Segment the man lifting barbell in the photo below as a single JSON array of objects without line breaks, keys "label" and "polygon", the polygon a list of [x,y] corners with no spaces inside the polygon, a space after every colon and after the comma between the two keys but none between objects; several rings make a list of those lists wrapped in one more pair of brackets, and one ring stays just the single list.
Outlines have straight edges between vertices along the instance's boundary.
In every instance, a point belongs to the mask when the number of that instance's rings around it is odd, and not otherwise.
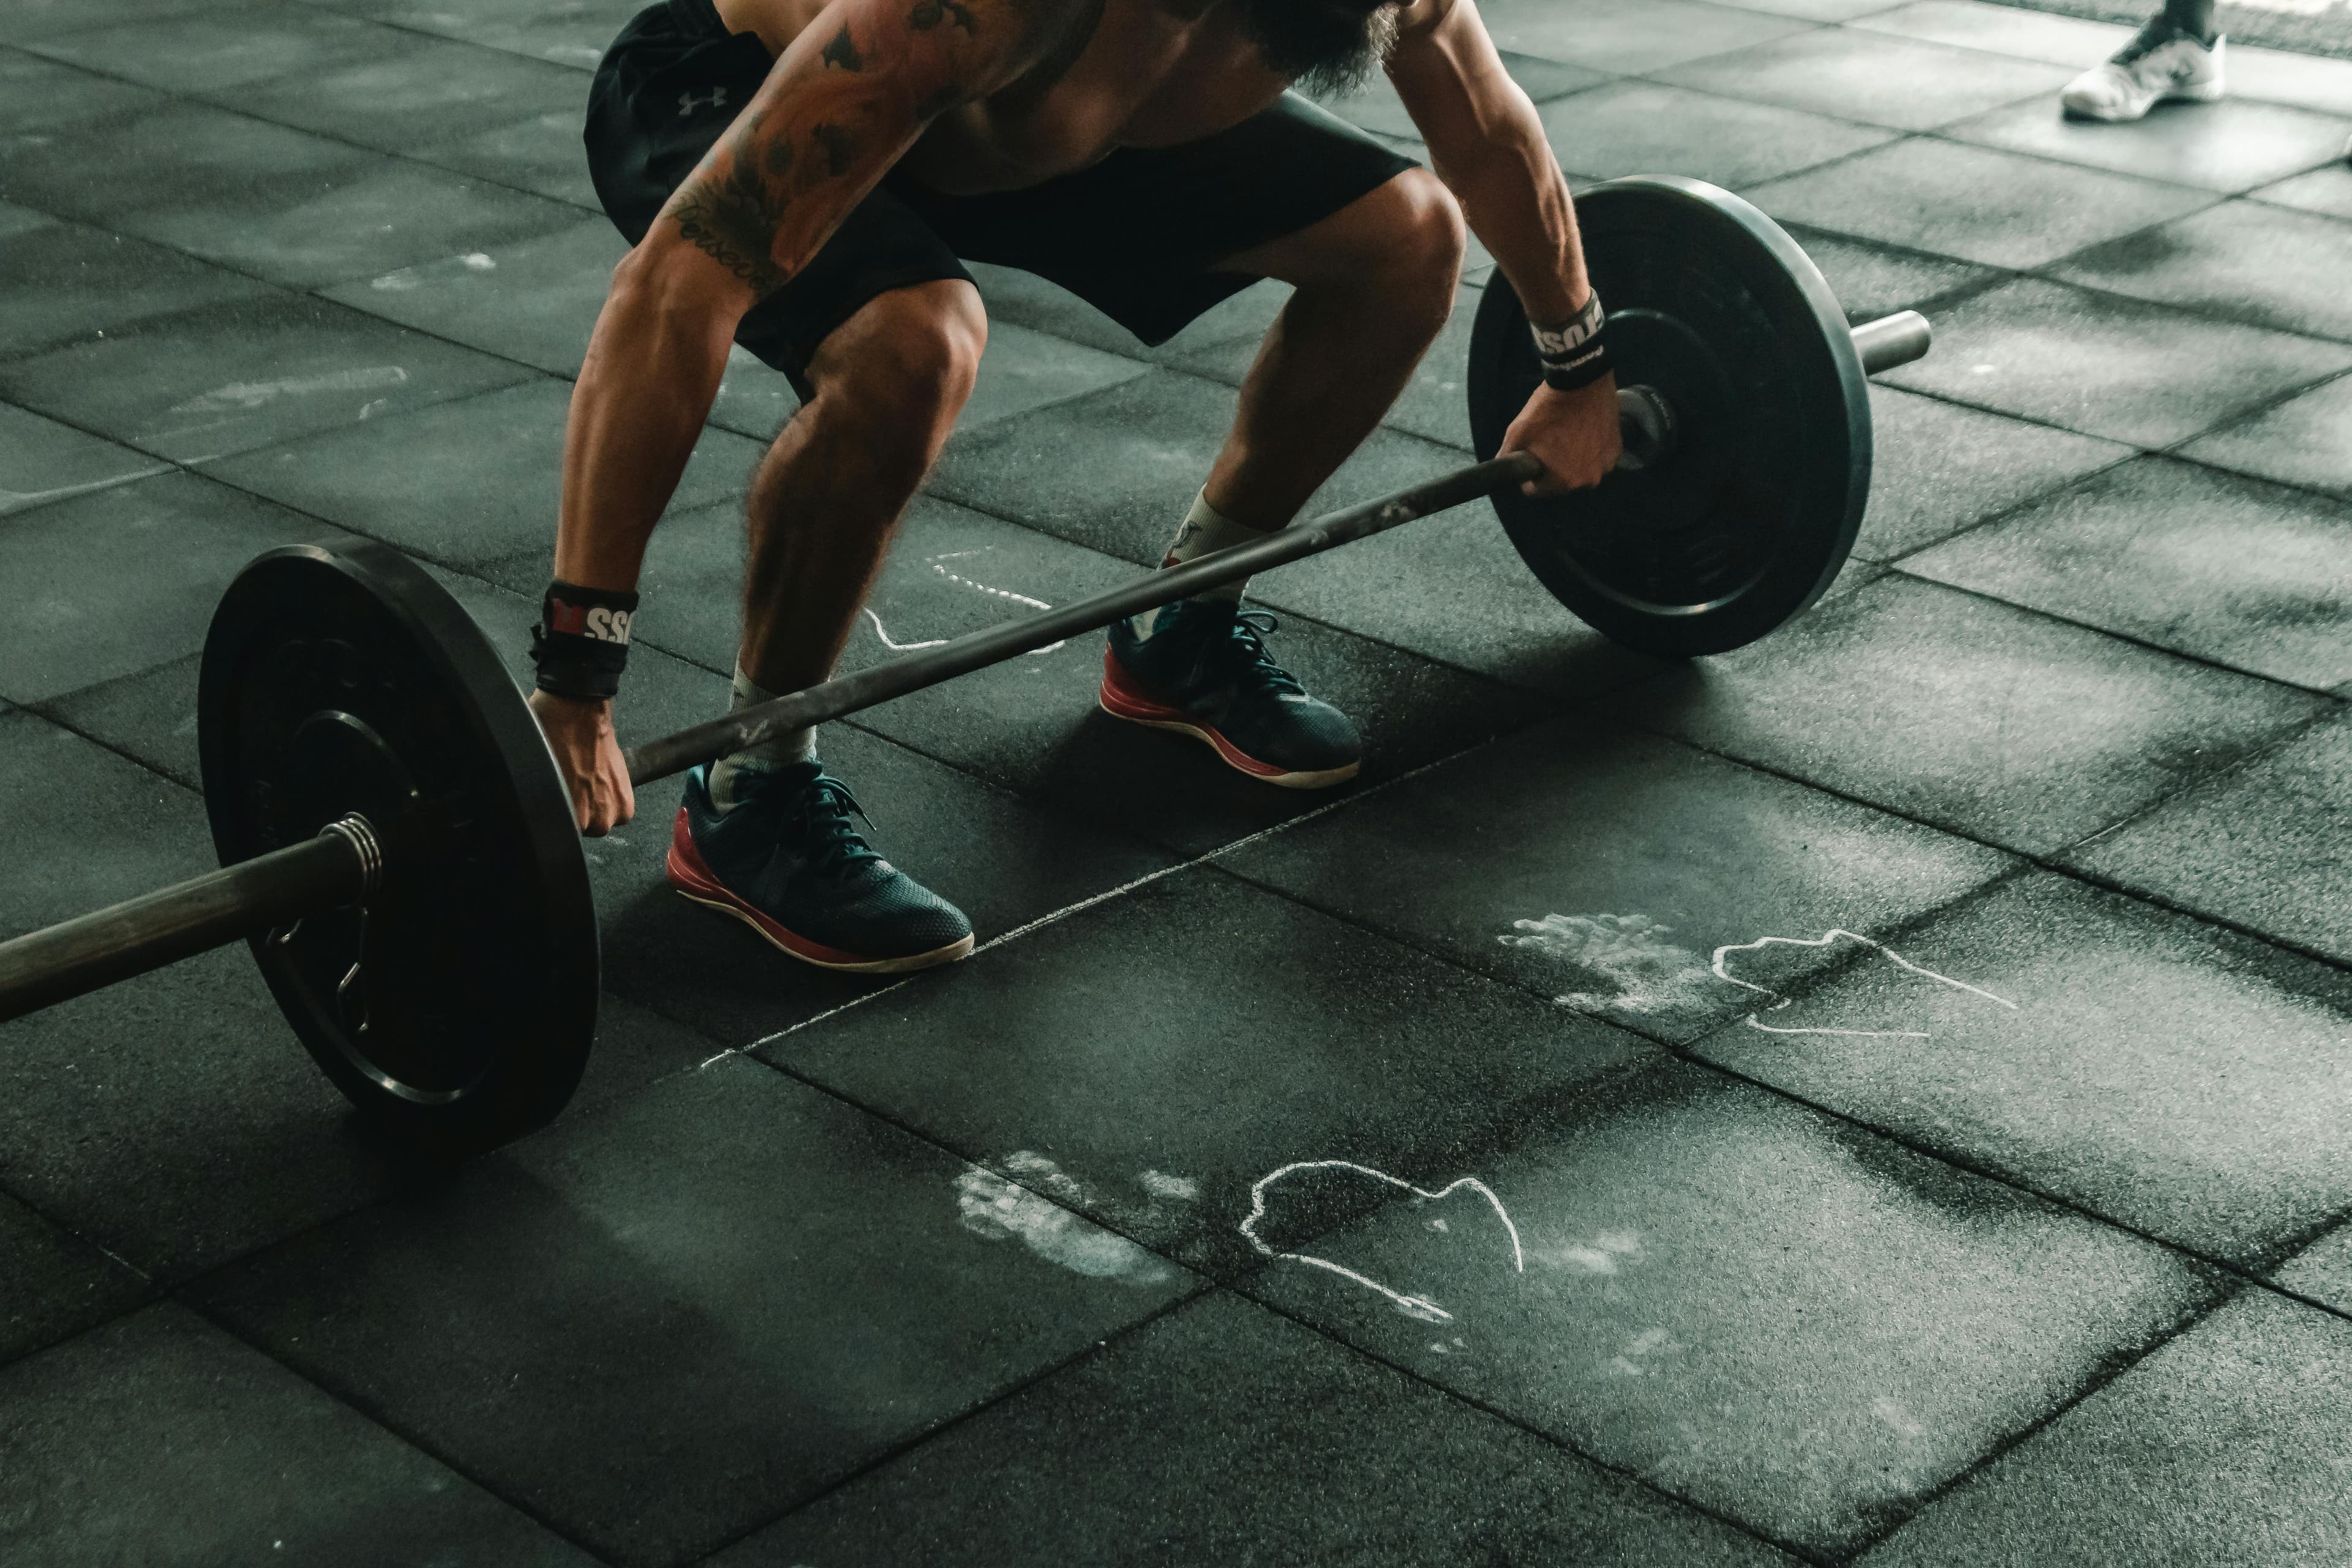
[{"label": "man lifting barbell", "polygon": [[[964,259],[999,262],[1055,279],[1154,344],[1259,277],[1296,287],[1242,388],[1237,421],[1166,556],[1170,567],[1281,530],[1383,416],[1453,310],[1466,217],[1525,304],[1546,374],[1503,442],[1542,461],[1546,489],[1595,485],[1620,457],[1619,409],[1567,186],[1529,101],[1505,71],[1471,0],[665,0],[628,25],[596,77],[586,140],[600,195],[635,247],[616,271],[572,404],[554,575],[538,639],[535,708],[591,836],[631,819],[635,798],[611,720],[644,552],[715,397],[731,338],[790,377],[804,400],[753,476],[738,709],[824,681],[842,650],[897,523],[941,448],[971,387],[987,328]],[[812,963],[869,971],[917,969],[970,952],[969,921],[866,846],[848,789],[823,772],[805,728],[690,773],[668,859],[671,882]],[[1111,626],[1100,701],[1114,715],[1195,735],[1244,773],[1297,788],[1337,784],[1357,772],[1360,741],[1345,715],[1309,696],[1265,648],[1272,618],[1241,612],[1238,581]],[[1383,64],[1428,143],[1441,180],[1286,89],[1345,82]]]}]

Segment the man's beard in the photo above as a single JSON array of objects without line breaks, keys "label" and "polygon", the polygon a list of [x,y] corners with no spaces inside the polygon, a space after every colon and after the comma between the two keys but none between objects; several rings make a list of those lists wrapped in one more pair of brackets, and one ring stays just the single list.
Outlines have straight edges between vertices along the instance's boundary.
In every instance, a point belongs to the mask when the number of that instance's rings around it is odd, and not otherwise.
[{"label": "man's beard", "polygon": [[1394,41],[1397,26],[1396,7],[1385,0],[1368,5],[1361,0],[1239,0],[1244,21],[1267,66],[1314,96],[1341,97],[1362,86]]}]

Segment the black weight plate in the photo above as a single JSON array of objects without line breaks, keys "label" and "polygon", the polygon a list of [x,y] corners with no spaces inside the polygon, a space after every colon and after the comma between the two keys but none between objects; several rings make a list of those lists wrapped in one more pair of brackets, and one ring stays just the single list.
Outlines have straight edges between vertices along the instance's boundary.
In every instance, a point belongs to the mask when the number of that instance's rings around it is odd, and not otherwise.
[{"label": "black weight plate", "polygon": [[365,544],[276,549],[247,565],[220,603],[205,642],[199,688],[200,749],[206,802],[219,858],[226,865],[310,837],[348,812],[366,816],[383,843],[384,883],[366,905],[311,915],[251,942],[267,981],[302,1043],[362,1112],[401,1138],[458,1152],[490,1148],[547,1121],[569,1100],[593,1043],[599,984],[598,936],[583,855],[567,794],[534,719],[499,659],[467,613],[423,571],[388,546]]},{"label": "black weight plate", "polygon": [[[1495,500],[1507,534],[1538,579],[1570,611],[1619,643],[1654,654],[1685,657],[1727,651],[1766,635],[1810,606],[1831,584],[1850,552],[1867,499],[1872,458],[1867,383],[1843,312],[1818,270],[1790,237],[1751,204],[1703,182],[1664,176],[1612,180],[1579,195],[1576,205],[1589,271],[1606,309],[1617,384],[1656,387],[1677,419],[1675,450],[1653,468],[1613,473],[1596,489],[1559,499],[1532,499],[1511,489]],[[1475,325],[1467,385],[1476,452],[1489,458],[1541,379],[1519,300],[1499,274],[1487,284]]]}]

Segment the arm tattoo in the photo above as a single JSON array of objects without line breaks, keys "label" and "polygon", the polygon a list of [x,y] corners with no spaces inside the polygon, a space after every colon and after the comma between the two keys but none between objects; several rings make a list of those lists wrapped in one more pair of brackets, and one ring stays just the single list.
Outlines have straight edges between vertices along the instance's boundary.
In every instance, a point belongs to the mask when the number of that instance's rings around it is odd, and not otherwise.
[{"label": "arm tattoo", "polygon": [[821,122],[810,128],[812,138],[823,150],[826,157],[828,175],[837,178],[848,173],[855,163],[859,144],[857,135],[848,128]]},{"label": "arm tattoo", "polygon": [[927,32],[950,21],[968,35],[975,32],[975,17],[971,8],[956,0],[918,0],[908,16],[908,24],[915,31]]},{"label": "arm tattoo", "polygon": [[837,66],[849,72],[856,73],[864,70],[864,61],[855,44],[848,25],[845,22],[833,40],[825,47],[821,57],[823,64],[828,68]]},{"label": "arm tattoo", "polygon": [[[747,284],[762,299],[782,288],[789,279],[772,257],[775,234],[789,198],[773,191],[748,158],[740,160],[715,183],[691,177],[679,191],[674,213],[683,237]],[[780,141],[769,149],[765,162],[780,174],[793,160],[788,145]]]}]

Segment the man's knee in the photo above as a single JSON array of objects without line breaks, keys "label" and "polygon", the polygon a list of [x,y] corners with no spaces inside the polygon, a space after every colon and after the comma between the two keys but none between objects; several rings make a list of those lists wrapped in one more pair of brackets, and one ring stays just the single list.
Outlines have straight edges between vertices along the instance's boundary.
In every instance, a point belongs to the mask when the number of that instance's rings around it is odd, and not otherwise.
[{"label": "man's knee", "polygon": [[975,289],[957,279],[890,291],[862,308],[845,330],[830,338],[812,372],[819,397],[859,426],[864,439],[881,455],[926,466],[950,431],[972,389],[987,337],[986,319]]},{"label": "man's knee", "polygon": [[1459,204],[1444,184],[1426,169],[1417,167],[1402,174],[1383,187],[1382,226],[1391,238],[1383,247],[1383,273],[1393,288],[1406,296],[1397,301],[1434,312],[1440,323],[1451,313],[1466,249],[1467,229]]}]

